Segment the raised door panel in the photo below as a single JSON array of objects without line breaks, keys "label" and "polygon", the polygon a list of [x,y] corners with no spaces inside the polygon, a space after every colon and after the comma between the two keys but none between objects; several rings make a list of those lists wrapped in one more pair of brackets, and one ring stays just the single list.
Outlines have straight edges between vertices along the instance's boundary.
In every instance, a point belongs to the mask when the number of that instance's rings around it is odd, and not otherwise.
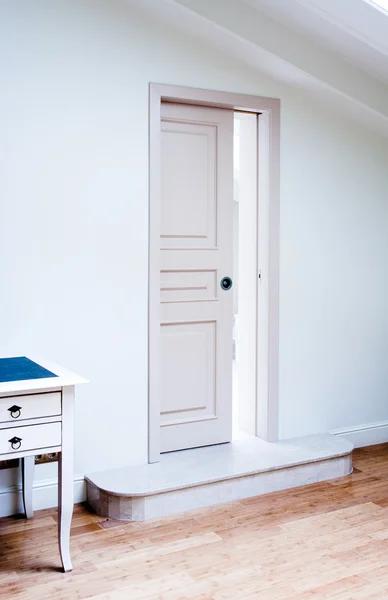
[{"label": "raised door panel", "polygon": [[216,246],[216,149],[217,127],[213,125],[199,124],[187,122],[176,122],[167,119],[162,121],[161,185],[162,189],[161,232],[161,248],[210,248]]},{"label": "raised door panel", "polygon": [[185,271],[161,271],[161,302],[165,303],[205,301],[217,300],[216,270],[187,270]]},{"label": "raised door panel", "polygon": [[215,380],[215,370],[216,326],[215,322],[191,322],[179,324],[166,324],[162,326],[162,396],[161,417],[163,426],[169,426],[177,423],[190,422],[216,417]]}]

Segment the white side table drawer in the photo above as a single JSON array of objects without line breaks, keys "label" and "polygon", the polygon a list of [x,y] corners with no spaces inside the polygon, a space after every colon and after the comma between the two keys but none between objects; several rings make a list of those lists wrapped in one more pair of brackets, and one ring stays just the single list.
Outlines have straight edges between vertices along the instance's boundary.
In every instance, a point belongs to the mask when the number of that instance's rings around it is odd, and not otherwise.
[{"label": "white side table drawer", "polygon": [[34,394],[0,398],[0,423],[10,422],[10,424],[16,421],[60,415],[61,413],[61,392],[48,392],[50,393]]},{"label": "white side table drawer", "polygon": [[[21,452],[25,451],[42,449],[61,445],[61,422],[55,422],[46,424],[14,427],[0,430],[0,456],[9,453]],[[13,442],[9,440],[14,440]]]}]

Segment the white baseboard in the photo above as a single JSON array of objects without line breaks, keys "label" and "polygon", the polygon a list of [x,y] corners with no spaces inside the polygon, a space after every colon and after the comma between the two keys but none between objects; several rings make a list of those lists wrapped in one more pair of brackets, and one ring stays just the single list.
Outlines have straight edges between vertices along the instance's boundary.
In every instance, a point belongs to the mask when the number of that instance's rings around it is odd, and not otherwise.
[{"label": "white baseboard", "polygon": [[[54,478],[34,482],[33,491],[33,509],[38,510],[55,507],[57,506],[58,502],[57,498],[58,494],[58,479]],[[0,517],[15,515],[23,512],[22,495],[21,486],[13,486],[0,490]],[[74,503],[80,503],[86,500],[86,487],[83,475],[77,475],[74,480]]]},{"label": "white baseboard", "polygon": [[388,421],[381,421],[352,427],[334,430],[330,431],[331,434],[344,437],[350,441],[357,448],[388,442]]}]

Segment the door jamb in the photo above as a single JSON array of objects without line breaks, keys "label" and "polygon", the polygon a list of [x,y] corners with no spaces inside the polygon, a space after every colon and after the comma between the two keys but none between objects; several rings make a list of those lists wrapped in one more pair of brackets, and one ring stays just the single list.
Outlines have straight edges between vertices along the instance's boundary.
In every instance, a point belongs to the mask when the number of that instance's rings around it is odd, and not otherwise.
[{"label": "door jamb", "polygon": [[260,113],[258,131],[258,263],[261,276],[258,280],[257,332],[257,362],[256,435],[267,441],[278,441],[279,345],[279,298],[280,184],[280,99],[169,85],[151,83],[149,90],[149,254],[148,339],[148,462],[159,462],[160,454],[160,278],[159,256],[160,248],[160,214],[161,136],[160,129],[162,101],[184,103]]}]

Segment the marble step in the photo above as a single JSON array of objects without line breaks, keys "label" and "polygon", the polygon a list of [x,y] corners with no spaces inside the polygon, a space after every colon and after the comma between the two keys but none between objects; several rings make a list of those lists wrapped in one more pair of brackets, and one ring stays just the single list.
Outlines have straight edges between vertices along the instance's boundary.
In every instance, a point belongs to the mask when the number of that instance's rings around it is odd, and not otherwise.
[{"label": "marble step", "polygon": [[353,445],[345,439],[328,434],[321,434],[269,443],[255,437],[243,435],[231,443],[163,454],[159,463],[121,468],[90,474],[85,477],[87,485],[87,502],[96,513],[102,516],[121,520],[140,521],[254,496],[345,476],[352,472],[352,455]]}]

